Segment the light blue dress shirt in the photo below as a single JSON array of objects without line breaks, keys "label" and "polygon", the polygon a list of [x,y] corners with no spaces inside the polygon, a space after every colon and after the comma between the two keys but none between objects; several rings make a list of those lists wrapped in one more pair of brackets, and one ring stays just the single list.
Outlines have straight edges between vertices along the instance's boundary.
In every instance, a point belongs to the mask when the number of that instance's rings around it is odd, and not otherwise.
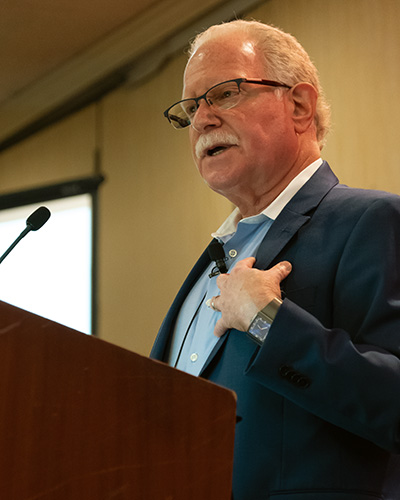
[{"label": "light blue dress shirt", "polygon": [[[218,340],[213,333],[216,322],[220,317],[222,313],[214,311],[206,305],[206,301],[214,296],[219,295],[219,290],[216,284],[216,277],[208,277],[216,263],[212,263],[206,270],[190,292],[182,307],[175,326],[169,357],[169,364],[175,367],[193,375],[198,375],[201,369]],[[262,213],[239,221],[236,232],[221,239],[224,244],[225,255],[228,259],[226,263],[229,272],[239,260],[256,255],[258,247],[272,224],[273,220]]]},{"label": "light blue dress shirt", "polygon": [[[206,305],[207,300],[220,294],[216,282],[216,277],[208,277],[216,263],[212,263],[206,270],[191,290],[181,308],[174,328],[168,360],[170,365],[193,375],[199,375],[203,366],[215,345],[219,339],[212,334],[216,323],[222,313],[214,311]],[[225,254],[228,259],[226,263],[229,272],[239,260],[256,255],[258,249],[262,241],[272,224],[284,207],[297,192],[311,177],[323,162],[319,158],[298,174],[274,201],[260,214],[236,221],[240,218],[240,212],[236,208],[214,236],[224,245]]]}]

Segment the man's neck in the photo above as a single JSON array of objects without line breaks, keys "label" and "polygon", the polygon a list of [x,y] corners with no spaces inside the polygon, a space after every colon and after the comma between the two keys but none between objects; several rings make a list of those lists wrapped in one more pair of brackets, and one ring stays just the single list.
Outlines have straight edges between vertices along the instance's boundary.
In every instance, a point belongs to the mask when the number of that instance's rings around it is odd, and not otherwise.
[{"label": "man's neck", "polygon": [[[270,219],[275,220],[284,208],[296,194],[307,182],[319,168],[324,161],[320,158],[301,171],[271,204],[265,209],[256,214],[257,215],[261,214],[261,213]],[[234,233],[240,220],[244,218],[237,207],[223,223],[216,232],[212,233],[212,237],[221,238]]]},{"label": "man's neck", "polygon": [[[265,190],[256,192],[249,189],[246,191],[241,190],[238,197],[229,197],[229,200],[237,206],[243,218],[259,214],[269,207],[287,188],[303,171],[320,159],[319,155],[307,160],[301,164],[290,169],[286,175],[276,181],[274,185],[265,186]],[[257,186],[258,190],[261,186]]]}]

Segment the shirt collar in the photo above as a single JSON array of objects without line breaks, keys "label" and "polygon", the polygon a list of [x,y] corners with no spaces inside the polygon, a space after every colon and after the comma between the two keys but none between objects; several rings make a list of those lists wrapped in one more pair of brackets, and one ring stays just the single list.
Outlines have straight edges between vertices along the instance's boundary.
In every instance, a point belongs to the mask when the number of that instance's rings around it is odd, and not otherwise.
[{"label": "shirt collar", "polygon": [[283,209],[287,204],[301,188],[312,176],[323,163],[321,157],[300,172],[278,196],[273,200],[271,204],[267,207],[258,215],[242,218],[242,217],[237,206],[215,233],[212,233],[212,237],[217,238],[225,237],[236,232],[236,229],[239,222],[248,223],[256,223],[260,222],[260,218],[267,218],[275,220]]}]

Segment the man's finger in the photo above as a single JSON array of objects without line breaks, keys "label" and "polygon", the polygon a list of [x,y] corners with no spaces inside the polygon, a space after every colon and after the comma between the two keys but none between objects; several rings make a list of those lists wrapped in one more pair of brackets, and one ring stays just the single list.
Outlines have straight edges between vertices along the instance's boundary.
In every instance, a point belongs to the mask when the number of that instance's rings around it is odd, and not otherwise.
[{"label": "man's finger", "polygon": [[269,270],[270,274],[271,272],[275,273],[279,282],[283,281],[290,273],[292,269],[292,266],[290,262],[286,261],[282,261]]},{"label": "man's finger", "polygon": [[218,307],[217,306],[216,302],[219,298],[219,296],[214,296],[206,301],[206,303],[207,307],[208,307],[215,311],[219,311]]},{"label": "man's finger", "polygon": [[253,257],[247,257],[237,262],[235,268],[242,267],[252,268],[254,265],[256,261],[257,260]]},{"label": "man's finger", "polygon": [[223,322],[222,318],[220,318],[217,322],[214,329],[214,335],[218,337],[222,337],[225,333],[227,330],[227,329]]}]

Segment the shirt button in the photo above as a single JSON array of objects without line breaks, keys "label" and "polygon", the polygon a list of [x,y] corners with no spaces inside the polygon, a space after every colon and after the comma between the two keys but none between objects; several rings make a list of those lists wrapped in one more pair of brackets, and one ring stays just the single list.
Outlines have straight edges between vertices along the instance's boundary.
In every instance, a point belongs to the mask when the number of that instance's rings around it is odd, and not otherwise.
[{"label": "shirt button", "polygon": [[229,252],[229,256],[232,258],[235,258],[236,257],[238,252],[234,249],[231,249]]},{"label": "shirt button", "polygon": [[190,356],[191,363],[192,361],[193,363],[197,361],[198,357],[198,354],[196,353],[192,353]]}]

